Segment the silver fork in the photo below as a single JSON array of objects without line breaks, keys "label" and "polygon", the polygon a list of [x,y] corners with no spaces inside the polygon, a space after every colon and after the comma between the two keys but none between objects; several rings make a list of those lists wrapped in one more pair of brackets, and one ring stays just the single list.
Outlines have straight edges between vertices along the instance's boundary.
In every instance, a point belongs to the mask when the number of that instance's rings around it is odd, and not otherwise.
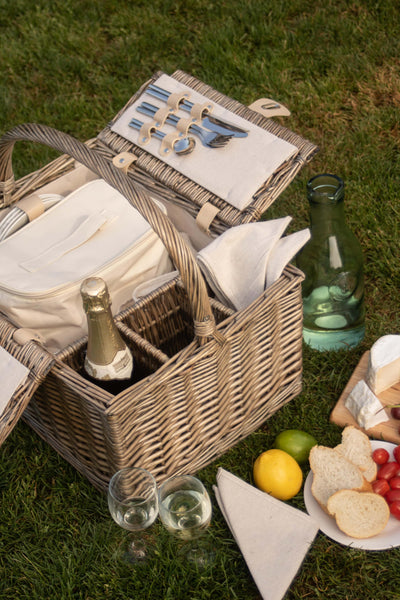
[{"label": "silver fork", "polygon": [[[225,146],[234,135],[226,135],[215,132],[208,131],[194,123],[189,126],[189,130],[200,138],[201,141],[204,146],[214,148],[220,148]],[[142,102],[140,106],[137,107],[137,111],[148,116],[154,116],[158,109],[158,107],[146,102]],[[175,125],[179,122],[180,118],[176,115],[171,113],[167,118],[165,122]]]}]

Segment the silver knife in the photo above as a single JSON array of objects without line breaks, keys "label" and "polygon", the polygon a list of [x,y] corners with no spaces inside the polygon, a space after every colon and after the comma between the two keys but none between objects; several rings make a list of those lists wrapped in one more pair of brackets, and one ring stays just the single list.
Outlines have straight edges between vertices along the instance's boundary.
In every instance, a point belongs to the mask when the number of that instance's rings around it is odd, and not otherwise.
[{"label": "silver knife", "polygon": [[[226,135],[232,135],[235,137],[247,137],[249,132],[233,124],[225,121],[216,117],[211,114],[208,114],[202,118],[202,126],[206,127],[211,130]],[[151,83],[145,91],[156,98],[165,102],[170,95],[170,92],[160,87]],[[179,107],[188,112],[193,108],[193,103],[187,100],[183,100]]]}]

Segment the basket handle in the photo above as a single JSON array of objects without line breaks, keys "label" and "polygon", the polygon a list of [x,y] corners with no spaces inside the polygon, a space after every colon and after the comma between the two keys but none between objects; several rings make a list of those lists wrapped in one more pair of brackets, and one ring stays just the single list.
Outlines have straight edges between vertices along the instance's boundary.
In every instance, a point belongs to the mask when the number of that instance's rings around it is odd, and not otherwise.
[{"label": "basket handle", "polygon": [[212,338],[222,344],[224,338],[216,329],[216,324],[211,308],[205,282],[200,270],[190,250],[174,226],[150,198],[147,192],[143,187],[134,185],[129,178],[99,153],[80,141],[69,135],[47,126],[32,123],[18,125],[3,135],[0,139],[0,192],[3,188],[3,194],[11,193],[15,186],[12,162],[12,154],[15,141],[30,141],[39,142],[70,156],[94,172],[122,194],[140,213],[148,222],[164,244],[172,260],[179,271],[191,304],[194,323],[194,334],[200,346]]}]

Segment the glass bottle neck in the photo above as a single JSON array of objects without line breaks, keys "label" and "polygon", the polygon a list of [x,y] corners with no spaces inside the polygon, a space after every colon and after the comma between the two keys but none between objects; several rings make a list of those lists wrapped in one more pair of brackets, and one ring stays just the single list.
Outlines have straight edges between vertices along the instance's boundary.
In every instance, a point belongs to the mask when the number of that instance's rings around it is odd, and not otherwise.
[{"label": "glass bottle neck", "polygon": [[333,229],[337,224],[344,224],[344,181],[336,175],[326,174],[317,175],[308,181],[307,186],[307,195],[310,205],[310,210],[311,228]]},{"label": "glass bottle neck", "polygon": [[342,199],[338,202],[334,203],[323,203],[310,201],[310,212],[311,230],[317,227],[320,228],[329,229],[339,225],[343,227],[345,223],[344,204]]}]

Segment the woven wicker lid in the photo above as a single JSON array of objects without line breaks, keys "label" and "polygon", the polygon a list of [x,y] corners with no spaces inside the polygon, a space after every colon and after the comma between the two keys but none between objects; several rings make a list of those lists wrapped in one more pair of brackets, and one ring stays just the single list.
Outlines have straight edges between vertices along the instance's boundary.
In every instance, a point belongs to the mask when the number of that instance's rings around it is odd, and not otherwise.
[{"label": "woven wicker lid", "polygon": [[29,332],[20,330],[15,327],[0,314],[0,345],[15,359],[23,364],[28,369],[28,374],[24,381],[17,387],[0,416],[0,445],[4,442],[19,420],[30,400],[37,388],[46,376],[54,362],[54,357],[48,353],[37,343],[32,338]]},{"label": "woven wicker lid", "polygon": [[209,205],[215,209],[209,228],[212,232],[220,233],[229,227],[258,220],[291,182],[304,165],[310,161],[318,150],[316,145],[273,120],[226,96],[185,72],[178,70],[170,76],[201,94],[213,102],[297,147],[299,151],[267,179],[261,187],[255,192],[246,208],[239,210],[175,170],[160,159],[147,152],[144,147],[138,146],[112,131],[112,127],[124,112],[142,96],[148,86],[165,73],[159,71],[135,93],[115,117],[97,136],[97,141],[105,146],[114,156],[120,154],[126,156],[130,153],[135,154],[135,159],[127,169],[128,176],[149,188],[168,196],[175,195],[174,200],[196,218],[200,210]]}]

